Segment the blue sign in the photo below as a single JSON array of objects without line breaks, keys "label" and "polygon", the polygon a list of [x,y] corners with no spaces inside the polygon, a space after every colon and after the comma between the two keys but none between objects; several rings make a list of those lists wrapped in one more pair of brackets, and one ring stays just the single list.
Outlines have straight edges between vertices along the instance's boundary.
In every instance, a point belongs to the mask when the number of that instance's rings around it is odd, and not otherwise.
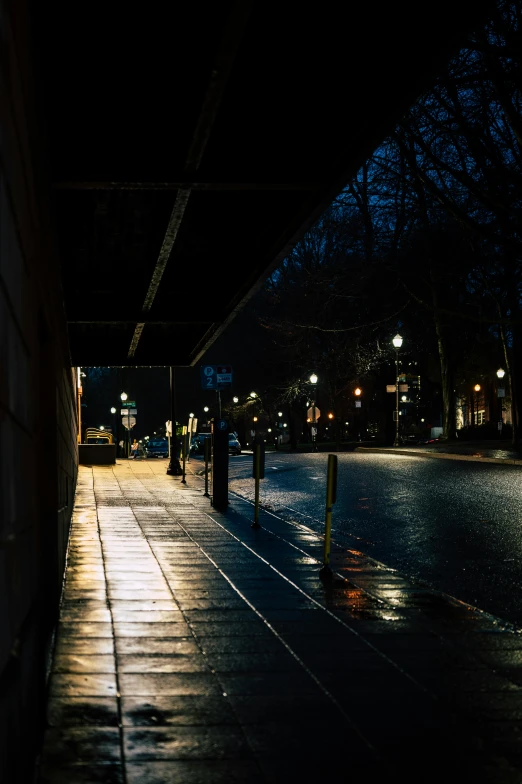
[{"label": "blue sign", "polygon": [[223,431],[228,429],[228,421],[223,419],[219,419],[216,421],[216,425],[215,425],[217,429]]},{"label": "blue sign", "polygon": [[201,366],[201,381],[202,389],[217,389],[217,375],[215,366],[208,365],[206,366]]},{"label": "blue sign", "polygon": [[201,374],[201,381],[202,389],[219,389],[232,386],[232,367],[223,365],[207,365],[200,368]]}]

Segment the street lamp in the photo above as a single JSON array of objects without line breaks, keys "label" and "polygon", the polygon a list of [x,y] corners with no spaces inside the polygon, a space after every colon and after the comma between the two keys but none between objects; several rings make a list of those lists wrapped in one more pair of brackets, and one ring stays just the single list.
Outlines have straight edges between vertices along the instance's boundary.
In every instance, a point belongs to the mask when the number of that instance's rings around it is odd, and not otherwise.
[{"label": "street lamp", "polygon": [[[502,415],[503,407],[502,403],[502,399],[505,395],[505,388],[498,386],[497,389],[497,393],[499,412],[498,426],[499,434],[500,439],[502,436],[503,419]],[[499,368],[496,373],[497,376],[500,382],[505,376],[505,372],[503,368]]]},{"label": "street lamp", "polygon": [[[128,423],[127,432],[126,456],[129,457],[130,453],[130,406],[127,410]],[[120,397],[122,403],[128,400],[128,396],[126,392],[121,392]]]},{"label": "street lamp", "polygon": [[112,427],[114,442],[116,446],[116,457],[118,453],[118,444],[117,427],[117,423],[116,414],[117,410],[114,406],[112,407],[111,407],[110,411],[113,416],[113,423]]},{"label": "street lamp", "polygon": [[399,445],[399,350],[401,347],[404,339],[398,334],[391,340],[396,350],[396,398],[395,415],[396,427],[394,447],[398,447]]},{"label": "street lamp", "polygon": [[358,386],[354,391],[356,398],[355,405],[358,410],[356,415],[357,425],[358,438],[358,442],[361,442],[361,410],[362,406],[360,398],[362,394],[362,389]]},{"label": "street lamp", "polygon": [[318,381],[318,376],[314,373],[312,373],[309,379],[311,385],[313,390],[312,409],[312,421],[311,425],[312,439],[312,452],[318,452],[316,439],[317,429],[316,410],[315,391],[315,387]]},{"label": "street lamp", "polygon": [[474,386],[474,390],[476,394],[475,396],[476,410],[475,423],[478,427],[479,422],[478,421],[478,408],[479,404],[478,397],[478,393],[481,389],[480,383],[479,385],[478,383]]},{"label": "street lamp", "polygon": [[259,403],[261,402],[258,394],[253,390],[248,396],[248,401],[250,401],[254,404],[253,409],[252,422],[250,434],[252,439],[252,448],[254,449],[257,442],[258,430],[257,421],[258,423]]},{"label": "street lamp", "polygon": [[185,455],[187,462],[190,462],[190,450],[192,437],[195,433],[197,425],[197,418],[196,420],[195,415],[192,411],[189,415],[188,427],[186,437],[184,440],[184,447]]}]

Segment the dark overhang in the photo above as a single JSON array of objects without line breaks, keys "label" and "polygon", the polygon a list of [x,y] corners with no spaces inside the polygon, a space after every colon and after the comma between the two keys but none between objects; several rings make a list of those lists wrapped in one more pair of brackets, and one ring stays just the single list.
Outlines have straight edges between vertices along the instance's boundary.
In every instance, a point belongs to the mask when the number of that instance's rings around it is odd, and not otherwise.
[{"label": "dark overhang", "polygon": [[41,102],[56,246],[60,259],[72,362],[76,365],[195,365],[294,244],[317,219],[417,97],[430,86],[469,30],[480,24],[492,3],[461,4],[444,0],[429,9],[417,3],[383,4],[324,2],[312,5],[255,1],[247,2],[144,4],[137,6],[114,3],[34,3],[32,12],[38,92]]}]

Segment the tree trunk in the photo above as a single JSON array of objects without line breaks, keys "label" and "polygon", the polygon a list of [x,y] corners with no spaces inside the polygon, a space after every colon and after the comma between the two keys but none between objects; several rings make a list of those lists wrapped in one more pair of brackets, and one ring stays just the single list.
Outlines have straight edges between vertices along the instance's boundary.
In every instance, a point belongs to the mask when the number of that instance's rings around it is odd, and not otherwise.
[{"label": "tree trunk", "polygon": [[438,306],[439,300],[437,282],[432,270],[431,274],[433,306],[434,304],[434,321],[437,339],[441,376],[442,406],[442,426],[443,430],[441,438],[445,441],[452,441],[457,439],[455,382],[450,342],[446,326],[443,322]]},{"label": "tree trunk", "polygon": [[438,344],[441,373],[441,382],[443,405],[443,420],[442,424],[443,428],[442,439],[446,441],[451,441],[456,440],[456,404],[454,375],[451,362],[448,356],[447,338],[441,333],[439,320],[436,318],[436,325]]}]

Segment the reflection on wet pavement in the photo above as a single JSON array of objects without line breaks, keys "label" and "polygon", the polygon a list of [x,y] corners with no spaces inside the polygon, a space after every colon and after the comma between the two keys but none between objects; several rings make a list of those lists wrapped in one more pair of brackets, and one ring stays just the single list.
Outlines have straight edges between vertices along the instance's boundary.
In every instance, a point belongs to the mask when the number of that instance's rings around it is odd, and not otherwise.
[{"label": "reflection on wet pavement", "polygon": [[[331,555],[332,577],[320,579],[324,539],[314,532],[262,512],[260,530],[251,527],[251,505],[236,497],[226,513],[212,508],[199,480],[189,475],[186,488],[155,466],[128,464],[82,469],[73,520],[61,615],[49,683],[48,726],[42,751],[40,784],[95,782],[173,782],[279,784],[293,780],[309,784],[325,766],[337,780],[346,780],[346,771],[367,776],[376,771],[413,782],[431,761],[422,783],[439,784],[451,768],[486,784],[485,769],[495,768],[495,784],[512,784],[522,769],[520,747],[501,727],[492,739],[488,715],[510,696],[512,711],[522,694],[514,675],[522,640],[483,612],[415,584],[357,551],[334,545]],[[492,634],[506,645],[487,646]],[[502,772],[494,763],[502,755]]]}]

